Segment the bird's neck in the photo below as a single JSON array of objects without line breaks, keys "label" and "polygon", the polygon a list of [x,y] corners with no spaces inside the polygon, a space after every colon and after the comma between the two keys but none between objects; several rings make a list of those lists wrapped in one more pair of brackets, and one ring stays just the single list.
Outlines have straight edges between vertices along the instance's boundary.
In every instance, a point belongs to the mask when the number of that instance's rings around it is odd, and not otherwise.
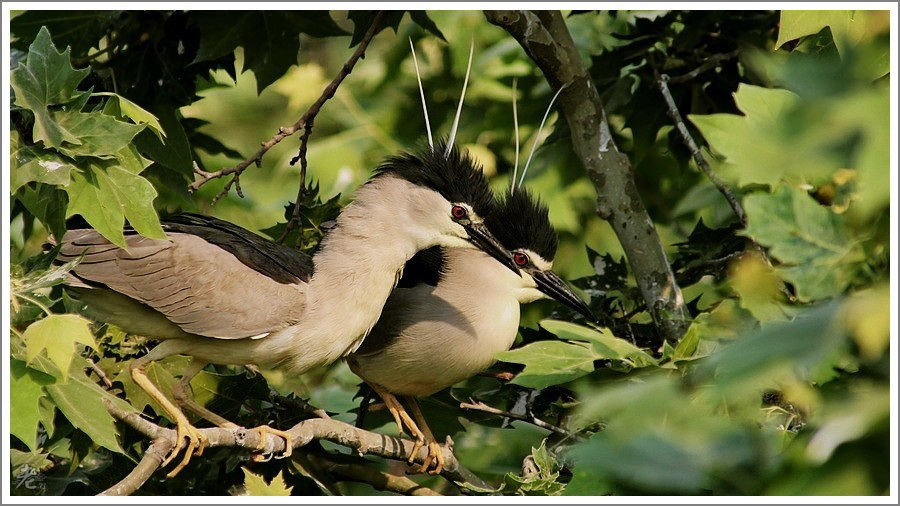
[{"label": "bird's neck", "polygon": [[416,228],[416,211],[410,203],[417,188],[405,181],[390,177],[379,177],[362,186],[356,193],[355,200],[344,209],[338,219],[335,229],[328,234],[314,258],[314,273],[307,286],[304,322],[313,323],[310,327],[317,329],[315,339],[333,344],[328,359],[333,360],[356,348],[379,318],[384,304],[393,288],[404,265],[417,251],[431,246],[436,239],[423,229]]}]

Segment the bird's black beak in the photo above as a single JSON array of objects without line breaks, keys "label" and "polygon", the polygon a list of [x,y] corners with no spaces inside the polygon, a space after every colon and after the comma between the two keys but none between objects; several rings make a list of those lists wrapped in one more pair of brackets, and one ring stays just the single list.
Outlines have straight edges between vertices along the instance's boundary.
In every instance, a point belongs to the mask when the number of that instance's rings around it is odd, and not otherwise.
[{"label": "bird's black beak", "polygon": [[464,226],[469,236],[470,241],[484,251],[499,261],[514,272],[520,274],[519,268],[515,265],[509,252],[494,236],[483,223],[470,223]]},{"label": "bird's black beak", "polygon": [[535,280],[538,290],[552,298],[568,306],[586,317],[593,322],[598,321],[587,304],[554,272],[550,270],[538,271],[530,273]]}]

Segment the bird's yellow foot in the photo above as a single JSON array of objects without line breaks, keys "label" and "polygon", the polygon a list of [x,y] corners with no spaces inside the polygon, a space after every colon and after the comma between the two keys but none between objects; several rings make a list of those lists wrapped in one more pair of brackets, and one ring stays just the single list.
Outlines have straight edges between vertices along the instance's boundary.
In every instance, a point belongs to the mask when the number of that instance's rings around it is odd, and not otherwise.
[{"label": "bird's yellow foot", "polygon": [[443,447],[433,439],[427,442],[428,454],[420,467],[412,470],[413,473],[427,473],[431,475],[438,475],[442,472],[445,463],[443,451]]},{"label": "bird's yellow foot", "polygon": [[178,465],[167,474],[168,479],[176,476],[188,463],[192,455],[201,456],[208,443],[208,438],[185,419],[177,421],[177,442],[167,458],[163,461],[162,466],[167,466],[183,449],[183,456]]},{"label": "bird's yellow foot", "polygon": [[266,447],[267,438],[268,434],[272,434],[281,437],[285,440],[285,449],[281,456],[275,458],[288,458],[292,455],[293,443],[293,436],[288,432],[279,430],[266,425],[262,425],[248,430],[258,432],[260,441],[258,447],[260,453],[255,454],[253,458],[256,461],[267,460],[262,452]]}]

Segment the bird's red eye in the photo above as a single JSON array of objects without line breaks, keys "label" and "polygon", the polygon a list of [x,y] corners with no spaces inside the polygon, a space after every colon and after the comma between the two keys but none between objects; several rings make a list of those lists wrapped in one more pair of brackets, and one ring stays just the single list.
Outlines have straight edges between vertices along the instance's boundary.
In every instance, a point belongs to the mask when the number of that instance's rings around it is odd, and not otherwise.
[{"label": "bird's red eye", "polygon": [[525,266],[528,262],[529,260],[527,255],[523,253],[517,252],[513,254],[513,257],[514,263],[519,266]]},{"label": "bird's red eye", "polygon": [[466,208],[457,205],[452,207],[451,212],[453,218],[458,219],[463,219],[468,216],[468,212]]}]

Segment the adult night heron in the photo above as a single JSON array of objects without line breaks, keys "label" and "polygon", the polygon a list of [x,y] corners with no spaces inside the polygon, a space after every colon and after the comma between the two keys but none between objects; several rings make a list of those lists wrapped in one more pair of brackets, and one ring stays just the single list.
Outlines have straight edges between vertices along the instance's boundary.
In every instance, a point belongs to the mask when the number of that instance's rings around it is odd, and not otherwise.
[{"label": "adult night heron", "polygon": [[[405,425],[417,442],[409,456],[410,464],[421,446],[428,445],[428,456],[420,469],[438,475],[444,464],[443,454],[417,405],[416,396],[430,395],[475,375],[494,363],[496,353],[510,348],[517,334],[521,304],[548,297],[558,300],[591,319],[596,320],[590,309],[551,268],[559,239],[549,220],[549,211],[521,186],[539,140],[542,129],[557,93],[545,113],[517,188],[518,148],[518,120],[514,111],[517,154],[509,194],[486,220],[489,229],[509,251],[521,274],[516,274],[480,252],[455,248],[435,247],[419,252],[407,263],[403,277],[386,302],[382,316],[358,350],[348,357],[349,367],[378,393],[393,416],[401,434]],[[403,396],[414,414],[411,418],[395,395]]]},{"label": "adult night heron", "polygon": [[[158,346],[131,364],[133,380],[164,409],[177,426],[178,441],[164,465],[185,449],[183,459],[168,475],[173,476],[187,464],[192,454],[200,454],[207,442],[176,405],[167,399],[146,375],[148,364],[178,353],[194,357],[180,384],[182,394],[188,381],[208,363],[286,367],[296,374],[329,363],[354,351],[374,325],[406,262],[417,252],[433,246],[480,249],[518,273],[507,250],[491,235],[483,221],[493,206],[492,195],[479,167],[453,145],[465,90],[464,85],[449,141],[414,154],[404,154],[388,158],[342,211],[333,230],[323,240],[313,258],[263,238],[233,224],[209,217],[189,213],[162,221],[167,240],[151,240],[126,229],[126,248],[119,248],[92,229],[69,230],[60,240],[59,263],[81,258],[70,274],[67,289],[85,304],[86,314],[98,320],[112,323],[129,333],[162,339]],[[179,402],[220,425],[231,426],[226,420],[194,404],[187,395],[176,395]],[[286,437],[287,453],[292,445],[288,434],[262,425],[255,429]]]},{"label": "adult night heron", "polygon": [[[351,369],[368,383],[383,400],[402,432],[404,424],[417,442],[409,462],[422,445],[428,445],[430,455],[420,469],[426,470],[434,463],[433,473],[439,473],[443,466],[443,455],[418,406],[415,397],[430,395],[479,373],[494,363],[496,353],[510,348],[516,337],[519,321],[519,305],[550,296],[594,320],[590,309],[551,269],[557,245],[556,234],[547,217],[547,210],[521,188],[507,198],[488,218],[487,223],[494,234],[510,251],[522,275],[515,274],[486,255],[469,250],[437,247],[418,253],[408,264],[400,283],[388,299],[381,318],[356,352],[347,357]],[[413,412],[411,418],[394,394],[402,395]]]}]

